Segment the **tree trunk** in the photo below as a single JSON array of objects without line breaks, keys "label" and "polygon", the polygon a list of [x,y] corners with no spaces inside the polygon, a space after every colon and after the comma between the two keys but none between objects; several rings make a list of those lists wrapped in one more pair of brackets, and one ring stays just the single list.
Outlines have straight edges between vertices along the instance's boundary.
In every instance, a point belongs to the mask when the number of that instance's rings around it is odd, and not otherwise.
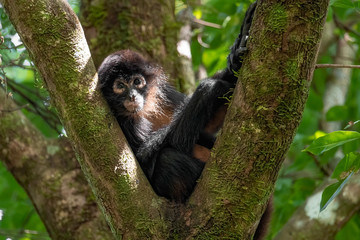
[{"label": "tree trunk", "polygon": [[[219,229],[212,234],[231,238],[237,236],[241,239],[249,239],[253,233],[272,193],[279,169],[292,140],[301,118],[311,82],[323,26],[324,26],[329,0],[313,1],[309,0],[289,1],[264,0],[259,2],[255,14],[248,44],[249,52],[240,70],[239,81],[229,108],[221,134],[218,138],[213,151],[213,158],[207,165],[200,182],[193,197],[197,211],[208,212],[207,220],[198,221],[206,229]],[[208,234],[208,230],[201,233]]]},{"label": "tree trunk", "polygon": [[[91,186],[114,235],[118,238],[125,237],[140,238],[144,236],[149,236],[150,232],[163,232],[163,220],[159,219],[158,206],[153,204],[153,198],[157,198],[134,158],[118,125],[110,113],[100,93],[96,91],[97,77],[94,65],[92,61],[80,23],[66,1],[44,0],[32,1],[9,1],[5,0],[1,2],[8,12],[11,20],[25,45],[31,54],[36,65],[43,78],[51,97],[53,103],[58,111],[67,133],[78,155],[78,159],[82,169]],[[143,222],[142,226],[137,223]]]},{"label": "tree trunk", "polygon": [[[259,1],[255,16],[249,43],[249,52],[239,76],[239,81],[232,100],[223,130],[216,144],[213,158],[207,166],[195,192],[187,205],[173,205],[155,195],[135,160],[116,122],[110,113],[100,94],[96,90],[96,72],[79,22],[65,1],[45,0],[30,1],[14,0],[1,0],[24,43],[30,52],[44,80],[78,156],[78,160],[115,237],[119,239],[142,239],[146,238],[163,239],[186,239],[193,238],[206,239],[220,237],[242,239],[249,239],[255,230],[259,219],[265,208],[279,169],[300,120],[312,76],[318,45],[327,11],[328,0],[312,1],[308,0],[292,1],[283,1],[277,0]],[[118,18],[124,23],[133,24],[126,16]],[[135,33],[139,34],[139,41],[144,40],[140,26]],[[101,20],[101,12],[92,10],[88,13],[98,13]],[[125,35],[119,36],[128,40]]]},{"label": "tree trunk", "polygon": [[99,240],[114,239],[102,215],[97,206],[88,184],[75,158],[75,154],[69,141],[65,138],[50,140],[46,139],[29,121],[18,109],[18,106],[14,104],[10,98],[7,98],[4,91],[0,88],[0,158],[19,183],[25,190],[29,196],[46,227],[50,236],[54,240],[75,240],[90,239]]}]

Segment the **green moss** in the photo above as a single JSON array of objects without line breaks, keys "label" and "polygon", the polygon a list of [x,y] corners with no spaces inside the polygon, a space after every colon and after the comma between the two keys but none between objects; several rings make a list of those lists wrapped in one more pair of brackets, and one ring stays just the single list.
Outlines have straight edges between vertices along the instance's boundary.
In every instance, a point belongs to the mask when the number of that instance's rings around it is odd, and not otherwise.
[{"label": "green moss", "polygon": [[278,3],[271,5],[271,9],[266,19],[267,23],[266,23],[269,27],[268,31],[275,32],[273,33],[279,34],[285,31],[286,27],[288,23],[287,22],[288,17],[287,16],[287,12],[283,5],[279,3]]},{"label": "green moss", "polygon": [[[220,237],[226,239],[244,239],[247,237],[242,235],[242,228],[255,220],[256,216],[255,211],[248,211],[249,207],[255,209],[254,202],[258,202],[263,197],[258,195],[258,189],[256,192],[246,188],[253,177],[247,178],[246,176],[242,177],[234,178],[236,172],[243,172],[244,168],[248,168],[247,164],[242,161],[244,156],[238,155],[232,155],[233,161],[224,165],[222,163],[216,164],[223,158],[228,158],[223,156],[231,153],[231,149],[237,149],[234,145],[238,140],[234,140],[238,134],[238,130],[232,129],[233,134],[225,134],[224,143],[220,149],[216,149],[215,158],[218,160],[211,163],[209,170],[209,184],[210,194],[216,196],[216,201],[213,205],[210,222],[203,228],[207,230],[198,229],[200,233],[196,239],[217,239]],[[271,193],[271,187],[263,181],[257,181],[256,186],[265,195]],[[247,126],[243,126],[242,130],[251,131],[257,131],[257,127],[249,124]],[[218,154],[219,158],[216,158]]]},{"label": "green moss", "polygon": [[299,78],[299,72],[300,72],[298,64],[299,60],[300,59],[295,59],[297,60],[288,60],[286,63],[285,67],[283,71],[284,71],[286,76],[289,80],[290,81],[294,82],[292,81],[298,82]]}]

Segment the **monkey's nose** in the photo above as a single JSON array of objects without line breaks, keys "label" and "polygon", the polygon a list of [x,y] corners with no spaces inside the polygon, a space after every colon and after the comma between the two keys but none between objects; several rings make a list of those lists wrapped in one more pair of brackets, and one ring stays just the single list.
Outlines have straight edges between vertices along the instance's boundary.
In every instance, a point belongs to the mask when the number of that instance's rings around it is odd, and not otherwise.
[{"label": "monkey's nose", "polygon": [[133,101],[131,102],[135,101],[135,95],[130,95],[130,101]]}]

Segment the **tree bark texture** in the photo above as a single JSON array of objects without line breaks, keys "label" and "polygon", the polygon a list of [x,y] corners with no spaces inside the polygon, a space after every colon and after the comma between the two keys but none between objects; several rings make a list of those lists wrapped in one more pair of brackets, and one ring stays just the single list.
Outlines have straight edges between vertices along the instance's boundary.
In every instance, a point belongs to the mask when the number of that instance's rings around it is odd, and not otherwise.
[{"label": "tree bark texture", "polygon": [[158,199],[138,165],[118,125],[112,116],[100,93],[96,91],[97,77],[96,72],[80,23],[66,1],[44,0],[32,1],[12,0],[1,1],[17,31],[32,57],[43,78],[52,100],[59,113],[60,117],[76,151],[82,169],[94,192],[98,203],[116,238],[130,238],[139,239],[157,232],[160,237],[164,230],[163,220],[159,218],[159,210],[155,200]]},{"label": "tree bark texture", "polygon": [[92,239],[97,240],[113,239],[106,222],[98,208],[89,186],[75,157],[75,154],[68,140],[64,138],[51,140],[46,139],[29,121],[19,110],[13,111],[19,107],[13,103],[11,99],[6,97],[5,92],[0,89],[0,158],[5,164],[8,169],[28,194],[45,225],[49,234],[53,240],[61,240],[65,239],[72,240]]},{"label": "tree bark texture", "polygon": [[100,206],[116,238],[131,239],[153,238],[158,239],[187,239],[191,238],[206,239],[221,237],[232,239],[249,239],[255,230],[260,217],[272,192],[277,173],[300,120],[312,76],[318,45],[327,11],[328,0],[312,1],[308,0],[292,1],[259,0],[248,45],[249,52],[239,75],[239,81],[231,103],[224,127],[213,152],[213,158],[207,166],[195,192],[188,205],[181,206],[168,204],[154,194],[134,159],[117,124],[96,88],[96,72],[83,33],[77,19],[65,1],[45,0],[30,1],[20,0],[1,0],[24,43],[30,52],[43,78],[77,153],[81,167],[93,190]]},{"label": "tree bark texture", "polygon": [[322,31],[327,13],[329,0],[313,1],[309,0],[287,1],[264,0],[259,1],[255,14],[248,44],[249,51],[239,73],[239,80],[227,114],[221,134],[218,138],[213,151],[212,160],[207,164],[192,200],[196,207],[196,211],[201,211],[207,220],[199,223],[203,236],[222,236],[226,238],[250,239],[255,230],[259,220],[266,207],[268,199],[272,193],[279,169],[299,124],[307,97],[314,67]]}]

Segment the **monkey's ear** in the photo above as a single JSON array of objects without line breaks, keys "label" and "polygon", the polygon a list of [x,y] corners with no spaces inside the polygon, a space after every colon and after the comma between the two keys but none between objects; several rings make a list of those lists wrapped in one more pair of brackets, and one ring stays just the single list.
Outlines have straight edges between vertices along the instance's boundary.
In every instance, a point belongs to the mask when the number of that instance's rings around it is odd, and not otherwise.
[{"label": "monkey's ear", "polygon": [[[96,88],[98,90],[104,88],[106,84],[108,76],[105,75],[108,74],[106,75],[110,74],[105,72],[106,71],[100,71],[100,69],[99,67],[98,74],[98,80]],[[102,70],[104,70],[103,68]]]},{"label": "monkey's ear", "polygon": [[111,73],[109,68],[107,71],[102,72],[98,71],[98,80],[96,88],[96,90],[103,90],[109,87],[110,86],[112,86],[112,78]]},{"label": "monkey's ear", "polygon": [[109,83],[111,80],[111,74],[112,76],[114,70],[119,64],[120,60],[120,56],[115,53],[114,53],[105,58],[98,69],[98,79],[97,88],[101,89],[102,88],[106,87],[107,83]]}]

